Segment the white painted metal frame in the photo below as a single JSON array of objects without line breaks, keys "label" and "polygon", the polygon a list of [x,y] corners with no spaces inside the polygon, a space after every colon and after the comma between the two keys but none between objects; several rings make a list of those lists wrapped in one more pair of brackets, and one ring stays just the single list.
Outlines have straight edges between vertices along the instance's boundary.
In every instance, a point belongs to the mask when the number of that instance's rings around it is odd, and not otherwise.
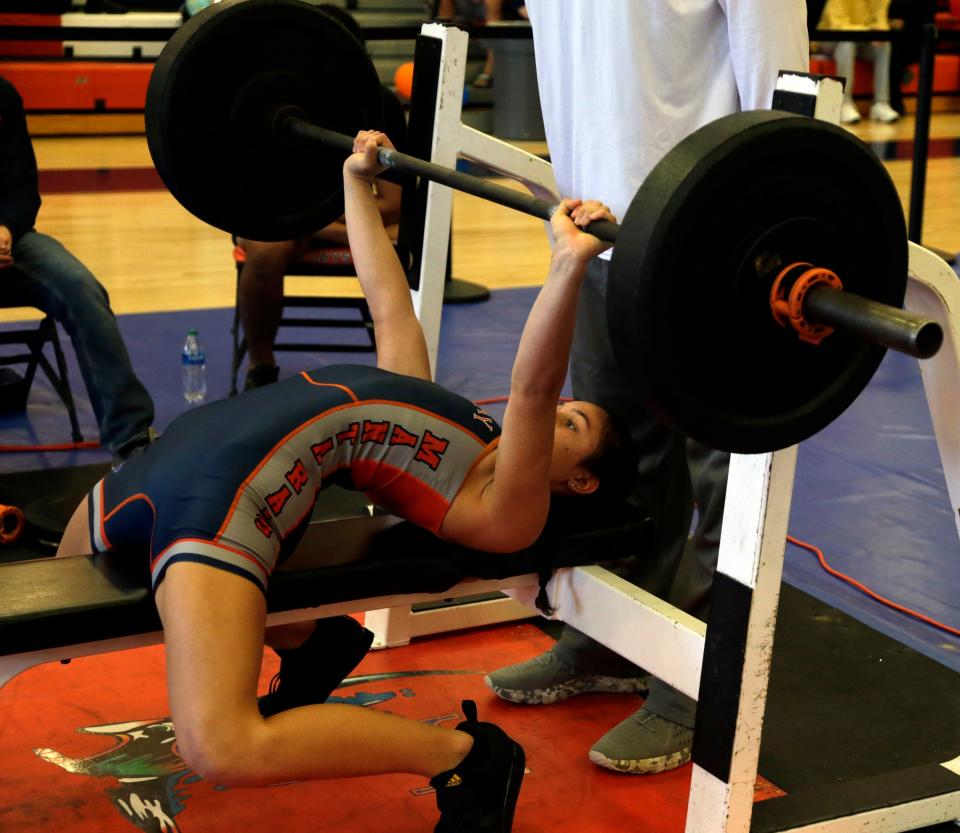
[{"label": "white painted metal frame", "polygon": [[[731,455],[717,571],[752,590],[746,641],[743,647],[739,705],[735,724],[729,775],[724,781],[694,762],[686,826],[687,833],[746,833],[750,827],[760,743],[793,484],[796,446],[778,452],[756,455]],[[716,610],[718,589],[715,584],[712,606]],[[703,716],[698,709],[698,723]]]},{"label": "white painted metal frame", "polygon": [[[698,697],[706,625],[692,616],[599,566],[558,569],[548,586],[547,593],[553,612],[548,618],[562,620],[657,676],[693,699]],[[503,590],[511,597],[527,605],[529,616],[533,609],[538,588],[533,585]]]},{"label": "white painted metal frame", "polygon": [[[431,367],[431,374],[435,376],[452,212],[452,191],[446,186],[429,181],[427,188],[427,205],[418,289],[412,292],[415,310],[424,331]],[[459,29],[430,23],[422,25],[421,34],[439,39],[441,43],[441,61],[429,161],[452,169],[456,166],[458,150],[458,136],[461,119],[468,36],[466,32]]]},{"label": "white painted metal frame", "polygon": [[[441,40],[441,59],[430,159],[433,163],[454,169],[460,156],[481,163],[495,171],[523,183],[536,196],[551,200],[558,200],[552,166],[535,155],[462,124],[461,119],[468,34],[460,29],[427,22],[421,27],[421,35]],[[424,331],[432,370],[435,375],[452,211],[452,192],[449,187],[435,182],[429,182],[419,290],[413,291],[414,305]]]},{"label": "white painted metal frame", "polygon": [[921,246],[909,243],[909,277],[905,305],[907,309],[937,321],[943,329],[944,341],[940,351],[933,358],[920,362],[921,373],[939,450],[954,518],[960,534],[960,283],[956,274],[943,259]]},{"label": "white painted metal frame", "polygon": [[[741,682],[742,686],[730,774],[726,783],[694,764],[686,830],[690,833],[745,833],[749,832],[782,565],[786,527],[791,500],[794,453],[788,462],[785,452],[748,458],[732,456],[718,570],[754,588]],[[909,244],[909,275],[905,308],[938,321],[944,329],[944,345],[935,357],[919,363],[955,518],[960,507],[960,378],[960,285],[954,272],[942,259],[917,244]],[[960,818],[960,788],[956,791],[794,828],[792,833],[851,833],[868,830],[878,833],[901,833]],[[960,776],[960,758],[940,764]]]},{"label": "white painted metal frame", "polygon": [[[938,824],[957,820],[958,807],[956,794],[946,794],[847,816],[840,818],[795,828],[784,833],[875,833],[898,833],[926,828]],[[941,765],[960,775],[960,758]]]}]

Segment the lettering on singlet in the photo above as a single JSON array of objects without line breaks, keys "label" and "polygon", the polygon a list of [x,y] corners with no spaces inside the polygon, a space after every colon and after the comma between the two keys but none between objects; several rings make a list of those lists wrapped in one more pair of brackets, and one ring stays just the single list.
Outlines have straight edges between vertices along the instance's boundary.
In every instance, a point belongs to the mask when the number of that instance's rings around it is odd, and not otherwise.
[{"label": "lettering on singlet", "polygon": [[495,427],[495,423],[492,417],[482,410],[478,409],[473,415],[474,419],[482,423],[491,433]]},{"label": "lettering on singlet", "polygon": [[427,465],[431,470],[436,471],[440,464],[442,456],[449,445],[449,441],[434,435],[429,430],[425,430],[423,438],[420,447],[417,452],[414,459]]},{"label": "lettering on singlet", "polygon": [[389,441],[390,445],[395,446],[406,446],[415,448],[419,441],[419,436],[408,431],[396,424],[391,433]]},{"label": "lettering on singlet", "polygon": [[296,494],[300,494],[305,486],[309,483],[309,475],[302,461],[298,459],[290,471],[286,474],[285,478]]},{"label": "lettering on singlet", "polygon": [[352,444],[356,444],[359,436],[360,423],[356,422],[354,423],[350,423],[347,429],[336,434],[336,440],[338,445]]},{"label": "lettering on singlet", "polygon": [[311,445],[311,450],[317,462],[322,465],[324,456],[334,448],[334,443],[332,438],[328,438],[323,441],[312,446]]},{"label": "lettering on singlet", "polygon": [[383,445],[386,441],[387,435],[390,424],[388,421],[378,422],[365,420],[363,424],[363,430],[361,438],[361,443],[371,443]]},{"label": "lettering on singlet", "polygon": [[[400,446],[415,449],[410,470],[415,474],[415,464],[421,464],[434,472],[438,471],[443,462],[444,455],[450,444],[449,439],[435,434],[427,428],[420,435],[388,420],[366,420],[350,423],[346,428],[308,447],[316,462],[322,466],[327,455],[339,447],[350,445],[357,456],[362,456],[364,446]],[[302,493],[310,485],[310,473],[303,460],[297,459],[293,465],[284,475],[281,483],[264,497],[266,507],[255,517],[255,527],[268,539],[275,533],[272,518],[280,515],[291,498]],[[486,420],[477,417],[486,424]]]},{"label": "lettering on singlet", "polygon": [[270,524],[270,518],[267,510],[264,507],[257,515],[255,519],[255,526],[266,538],[270,538],[273,534],[273,530]]},{"label": "lettering on singlet", "polygon": [[274,492],[266,496],[265,500],[270,509],[275,516],[279,516],[287,502],[293,494],[288,485],[284,484]]}]

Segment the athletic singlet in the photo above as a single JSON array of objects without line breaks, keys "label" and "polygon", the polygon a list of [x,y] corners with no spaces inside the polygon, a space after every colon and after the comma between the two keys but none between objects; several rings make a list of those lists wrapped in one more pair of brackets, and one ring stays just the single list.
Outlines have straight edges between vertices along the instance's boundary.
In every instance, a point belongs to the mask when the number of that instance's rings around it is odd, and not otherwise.
[{"label": "athletic singlet", "polygon": [[154,587],[170,564],[182,560],[206,563],[248,577],[265,590],[271,572],[291,551],[310,518],[319,491],[331,482],[365,492],[375,504],[436,533],[471,468],[493,447],[501,431],[496,422],[475,404],[433,383],[365,366],[342,365],[309,372],[181,415],[151,446],[97,483],[90,495],[91,538],[97,551],[128,548],[149,550]]}]

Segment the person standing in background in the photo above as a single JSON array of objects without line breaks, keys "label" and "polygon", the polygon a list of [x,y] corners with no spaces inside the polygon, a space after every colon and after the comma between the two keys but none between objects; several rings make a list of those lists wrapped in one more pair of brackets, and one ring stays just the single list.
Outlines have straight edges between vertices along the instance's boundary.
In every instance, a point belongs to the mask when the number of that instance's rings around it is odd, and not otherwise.
[{"label": "person standing in background", "polygon": [[[803,0],[694,0],[680,4],[661,0],[567,0],[563,3],[528,0],[527,9],[533,30],[537,75],[547,141],[560,195],[599,194],[620,218],[653,166],[683,138],[709,122],[735,111],[770,108],[779,70],[807,71],[809,63],[807,8]],[[657,547],[615,567],[624,577],[702,619],[706,616],[718,552],[729,455],[707,448],[653,421],[632,382],[621,374],[612,349],[605,315],[609,253],[589,263],[578,312],[571,362],[573,394],[632,417],[632,438],[641,457],[633,499],[650,511],[657,528]],[[587,691],[638,691],[650,687],[645,705],[598,740],[589,752],[590,760],[606,769],[639,774],[661,772],[681,765],[690,759],[696,703],[568,625],[554,648],[534,659],[490,673],[485,681],[501,698],[520,703],[553,703]],[[693,561],[688,580],[671,589],[691,528],[695,505],[698,519],[690,543]]]},{"label": "person standing in background", "polygon": [[[856,58],[871,60],[873,64],[873,101],[869,110],[870,120],[891,124],[900,118],[900,114],[890,105],[891,95],[891,58],[892,46],[889,41],[857,42],[844,41],[820,44],[821,51],[834,57],[837,75],[845,78],[844,98],[841,110],[841,122],[848,124],[860,122],[861,116],[854,100]],[[886,30],[890,29],[888,15],[889,0],[827,0],[818,28],[826,30]]]},{"label": "person standing in background", "polygon": [[891,0],[888,13],[893,28],[899,27],[903,36],[891,44],[890,69],[890,105],[896,112],[905,113],[905,108],[901,86],[912,79],[909,66],[917,62],[920,57],[924,26],[933,23],[938,0]]}]

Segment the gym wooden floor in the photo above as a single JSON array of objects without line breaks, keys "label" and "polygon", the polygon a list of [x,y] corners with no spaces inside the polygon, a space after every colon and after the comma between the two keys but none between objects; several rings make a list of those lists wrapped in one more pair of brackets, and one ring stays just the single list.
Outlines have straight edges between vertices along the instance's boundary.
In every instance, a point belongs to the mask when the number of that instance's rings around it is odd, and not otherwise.
[{"label": "gym wooden floor", "polygon": [[[92,270],[109,291],[116,314],[233,306],[234,286],[229,236],[195,219],[164,190],[124,192],[91,192],[45,195],[37,228],[58,238]],[[550,253],[542,221],[458,192],[454,200],[453,275],[494,288],[537,285],[542,279]],[[925,208],[924,243],[952,253],[960,249],[960,155],[960,113],[937,113],[932,124],[930,139],[954,141],[952,154],[929,159]],[[152,168],[144,136],[37,136],[34,141],[40,170]],[[886,127],[865,122],[852,130],[869,142],[903,141],[912,138],[914,124],[911,116]],[[911,162],[907,159],[885,162],[907,208],[910,188]],[[324,281],[323,294],[357,294],[356,282],[348,278]],[[0,310],[0,322],[36,318],[35,310]],[[544,143],[524,143],[533,152],[545,152]],[[305,278],[297,289],[317,285],[317,279]]]}]

